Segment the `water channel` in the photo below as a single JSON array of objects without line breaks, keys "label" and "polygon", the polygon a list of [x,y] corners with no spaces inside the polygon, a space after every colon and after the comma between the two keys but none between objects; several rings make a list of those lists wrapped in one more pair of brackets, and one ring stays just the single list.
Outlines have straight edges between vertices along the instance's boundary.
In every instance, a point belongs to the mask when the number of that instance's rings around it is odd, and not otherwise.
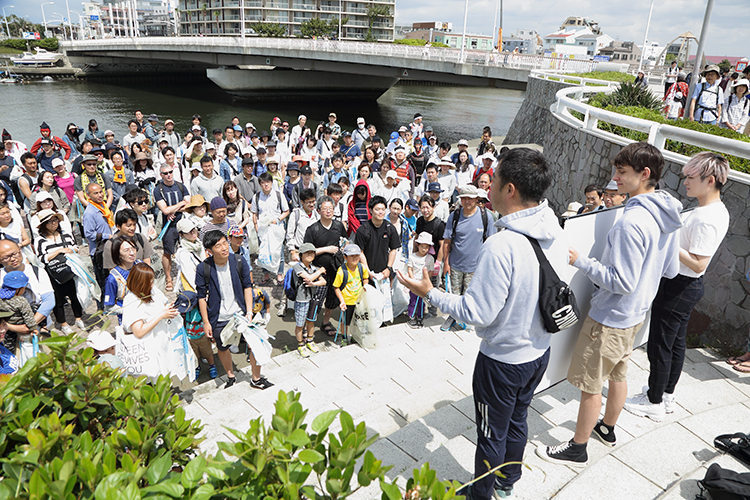
[{"label": "water channel", "polygon": [[308,125],[313,126],[326,118],[329,112],[336,112],[343,129],[353,130],[358,116],[364,116],[368,123],[374,123],[385,140],[390,132],[410,122],[416,112],[423,113],[425,124],[432,125],[439,139],[454,143],[459,139],[480,137],[484,125],[492,126],[494,136],[505,136],[523,100],[525,92],[518,90],[407,84],[393,87],[375,102],[367,102],[357,105],[350,102],[323,101],[299,102],[235,102],[221,89],[210,83],[178,85],[157,83],[125,86],[87,81],[67,81],[2,84],[0,88],[0,128],[6,128],[14,138],[30,145],[39,135],[39,125],[46,120],[55,135],[62,136],[69,121],[85,128],[89,119],[96,118],[101,130],[112,129],[119,141],[127,133],[126,124],[137,108],[147,114],[156,113],[162,122],[167,118],[175,120],[179,132],[186,130],[194,113],[201,114],[206,129],[223,128],[236,115],[243,123],[252,122],[259,131],[268,130],[273,117],[278,116],[294,125],[299,114],[308,116]]}]

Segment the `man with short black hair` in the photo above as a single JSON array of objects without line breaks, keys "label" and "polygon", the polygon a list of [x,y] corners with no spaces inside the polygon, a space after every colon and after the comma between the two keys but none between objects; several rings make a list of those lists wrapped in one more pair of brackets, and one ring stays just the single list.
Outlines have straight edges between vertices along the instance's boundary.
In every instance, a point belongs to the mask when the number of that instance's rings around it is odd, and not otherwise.
[{"label": "man with short black hair", "polygon": [[261,191],[257,176],[253,175],[254,163],[252,157],[242,158],[242,171],[234,177],[233,181],[237,188],[240,195],[246,200],[252,200],[255,194]]},{"label": "man with short black hair", "polygon": [[143,235],[137,232],[138,220],[138,214],[132,209],[126,208],[119,211],[115,216],[115,222],[116,232],[104,242],[103,253],[102,268],[107,276],[110,270],[114,268],[115,264],[112,257],[112,238],[121,234],[132,237],[136,244],[136,260],[142,260],[151,266],[151,256],[153,253],[153,249],[148,239],[143,237]]},{"label": "man with short black hair", "polygon": [[[231,253],[227,236],[216,229],[205,234],[202,241],[208,257],[197,267],[195,279],[199,310],[201,314],[205,334],[216,343],[219,358],[227,374],[227,382],[224,388],[229,388],[236,383],[229,345],[224,345],[221,339],[221,332],[235,314],[246,315],[248,321],[252,321],[252,312],[253,296],[250,264],[241,256]],[[263,390],[274,385],[261,375],[261,368],[256,362],[251,350],[247,356],[252,368],[251,386]]]},{"label": "man with short black hair", "polygon": [[381,196],[373,196],[368,204],[372,218],[362,223],[356,232],[354,242],[363,250],[362,257],[363,264],[368,268],[370,275],[377,279],[386,278],[392,279],[394,275],[392,267],[394,263],[401,244],[400,236],[394,226],[385,220],[387,213],[386,199]]},{"label": "man with short black hair", "polygon": [[130,146],[134,143],[140,144],[146,140],[146,136],[139,132],[138,122],[134,119],[130,119],[128,125],[129,133],[124,136],[121,144],[124,149],[130,151]]},{"label": "man with short black hair", "polygon": [[166,278],[166,291],[173,291],[173,286],[171,271],[171,260],[177,249],[176,247],[179,237],[176,225],[182,217],[182,211],[190,202],[190,192],[182,183],[174,180],[174,167],[164,164],[159,169],[161,179],[156,183],[153,193],[154,202],[162,213],[162,220],[163,234],[162,238],[163,246],[162,265],[164,269]]},{"label": "man with short black hair", "polygon": [[[475,481],[458,493],[471,500],[488,500],[492,498],[506,498],[512,495],[514,484],[520,479],[528,431],[527,419],[528,407],[547,367],[551,335],[547,331],[541,316],[539,304],[540,265],[536,264],[531,240],[535,240],[554,270],[561,275],[567,267],[567,246],[556,216],[545,201],[540,202],[553,179],[552,172],[541,153],[525,148],[516,148],[495,175],[491,193],[492,203],[504,216],[493,225],[500,231],[489,237],[482,247],[475,246],[474,251],[479,257],[474,280],[462,296],[439,291],[431,284],[427,268],[421,276],[410,279],[399,272],[398,279],[415,294],[424,298],[427,305],[433,305],[464,323],[476,325],[476,333],[481,342],[473,374],[473,386],[477,440],[474,468]],[[487,474],[488,469],[502,466],[502,476]],[[518,261],[529,264],[519,266]]]},{"label": "man with short black hair", "polygon": [[578,210],[578,214],[592,212],[604,209],[603,196],[604,191],[601,186],[594,184],[587,185],[584,190],[585,200],[585,205]]}]

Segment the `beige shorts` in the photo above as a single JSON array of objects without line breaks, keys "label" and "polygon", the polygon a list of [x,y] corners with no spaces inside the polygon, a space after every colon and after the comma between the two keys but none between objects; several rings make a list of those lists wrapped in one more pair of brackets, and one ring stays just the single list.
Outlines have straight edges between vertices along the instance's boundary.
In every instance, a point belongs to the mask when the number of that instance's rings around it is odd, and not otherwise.
[{"label": "beige shorts", "polygon": [[607,327],[587,316],[581,328],[567,377],[569,382],[582,391],[591,394],[597,394],[601,393],[604,381],[625,382],[626,378],[629,357],[632,351],[635,336],[644,323],[625,329]]}]

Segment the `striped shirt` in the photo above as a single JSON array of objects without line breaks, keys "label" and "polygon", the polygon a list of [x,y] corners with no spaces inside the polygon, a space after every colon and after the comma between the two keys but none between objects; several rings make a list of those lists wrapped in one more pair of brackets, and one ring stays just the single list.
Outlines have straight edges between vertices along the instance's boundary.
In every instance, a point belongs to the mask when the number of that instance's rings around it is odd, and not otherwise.
[{"label": "striped shirt", "polygon": [[56,249],[63,248],[69,248],[76,250],[75,241],[71,235],[63,232],[64,233],[58,233],[53,236],[49,237],[40,236],[37,242],[37,254],[41,262],[45,265],[49,264],[48,255]]}]

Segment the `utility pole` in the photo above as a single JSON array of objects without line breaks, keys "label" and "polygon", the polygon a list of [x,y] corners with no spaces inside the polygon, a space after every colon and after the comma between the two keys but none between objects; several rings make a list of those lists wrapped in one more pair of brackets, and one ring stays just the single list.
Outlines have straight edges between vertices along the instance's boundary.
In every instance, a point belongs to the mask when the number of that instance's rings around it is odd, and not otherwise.
[{"label": "utility pole", "polygon": [[464,20],[460,54],[459,58],[461,63],[463,63],[464,59],[465,44],[466,38],[467,21],[468,15],[469,0],[465,0],[465,5]]},{"label": "utility pole", "polygon": [[43,17],[44,31],[45,31],[44,35],[46,38],[46,34],[48,30],[47,27],[47,23],[44,8],[45,5],[54,5],[54,2],[45,2],[41,4],[41,9]]},{"label": "utility pole", "polygon": [[639,63],[638,71],[641,71],[646,50],[646,44],[648,39],[648,35],[654,4],[654,0],[651,0],[650,8],[647,23],[646,30],[644,38],[643,48],[641,56]]},{"label": "utility pole", "polygon": [[240,9],[241,31],[241,37],[244,43],[244,40],[246,35],[245,32],[245,15],[244,0],[240,0]]},{"label": "utility pole", "polygon": [[72,23],[68,0],[64,0],[66,1],[67,17],[68,26],[70,31],[70,38],[72,42],[73,40]]},{"label": "utility pole", "polygon": [[713,8],[714,0],[707,0],[707,4],[702,27],[695,59],[688,97],[688,101],[689,103],[696,84],[699,80],[700,74],[702,70],[702,63],[705,44],[707,37],[708,29]]}]

